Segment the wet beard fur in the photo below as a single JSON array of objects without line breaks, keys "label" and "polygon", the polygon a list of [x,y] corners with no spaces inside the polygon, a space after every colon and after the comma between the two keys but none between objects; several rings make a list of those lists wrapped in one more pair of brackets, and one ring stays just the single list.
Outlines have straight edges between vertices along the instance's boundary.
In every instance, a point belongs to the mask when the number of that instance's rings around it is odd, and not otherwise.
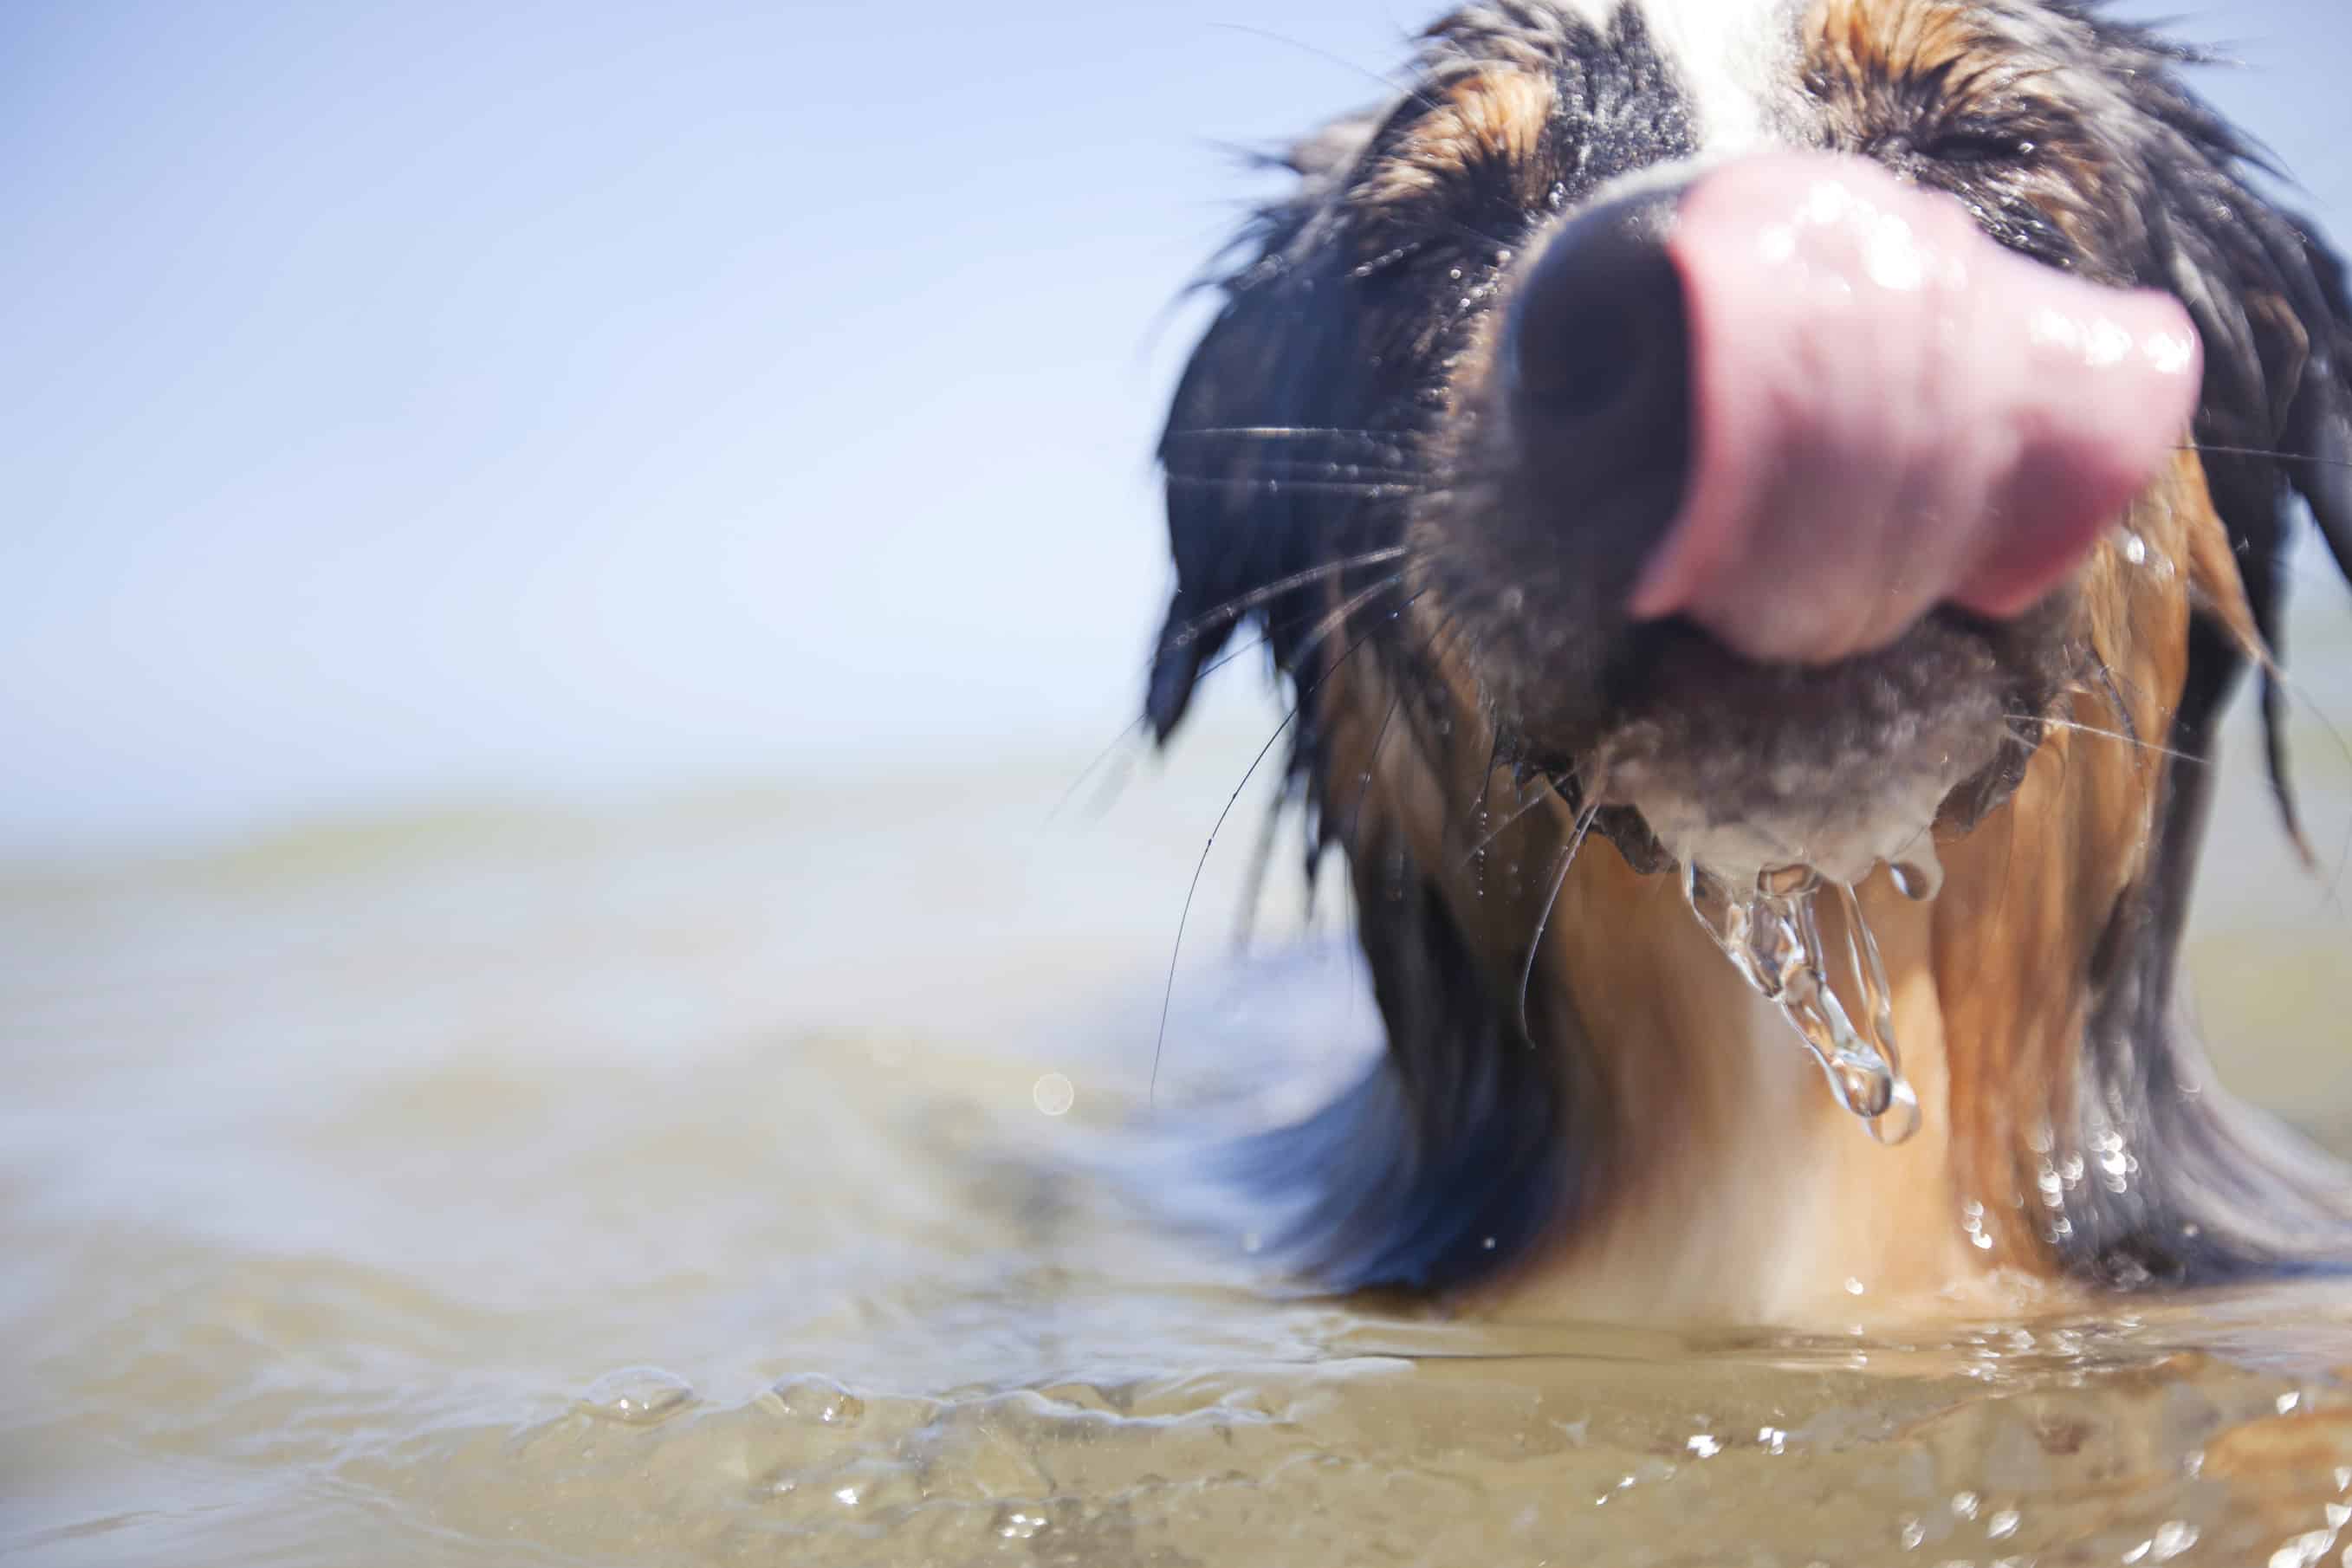
[{"label": "wet beard fur", "polygon": [[[2203,1285],[2352,1260],[2352,1194],[2338,1169],[2218,1090],[2171,1012],[2180,917],[2210,786],[2203,762],[2227,683],[2198,676],[2186,599],[2139,587],[2114,550],[2101,559],[2122,595],[2095,636],[2130,674],[2120,715],[2107,692],[2076,692],[2031,753],[2009,798],[1943,846],[1944,887],[1930,902],[1904,898],[1883,870],[1862,879],[1857,905],[1885,955],[1895,1032],[1923,1114],[1916,1137],[1882,1148],[1838,1105],[1786,1021],[1743,982],[1685,907],[1675,876],[1632,864],[1573,803],[1500,769],[1472,686],[1444,661],[1400,654],[1443,641],[1399,632],[1387,657],[1329,657],[1314,689],[1305,773],[1315,819],[1347,858],[1367,964],[1390,1038],[1389,1057],[1357,1087],[1307,1121],[1245,1140],[1228,1167],[1268,1205],[1270,1256],[1335,1289],[1389,1285],[1450,1290],[1467,1304],[1515,1313],[1818,1325],[1875,1318],[2002,1310],[2075,1286]],[[2189,520],[2210,504],[2192,462],[2134,520],[2166,549],[2193,561]],[[2118,739],[2126,730],[2168,737],[2172,755]],[[1845,935],[1833,909],[1823,913],[1828,946]]]}]

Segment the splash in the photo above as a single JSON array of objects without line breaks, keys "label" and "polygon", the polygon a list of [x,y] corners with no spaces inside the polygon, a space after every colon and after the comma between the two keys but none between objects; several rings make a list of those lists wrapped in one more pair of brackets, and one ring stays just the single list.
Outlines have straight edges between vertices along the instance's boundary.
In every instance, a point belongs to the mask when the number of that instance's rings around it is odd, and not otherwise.
[{"label": "splash", "polygon": [[[1893,1023],[1890,990],[1879,950],[1850,885],[1826,882],[1808,866],[1766,868],[1744,894],[1714,874],[1685,861],[1683,873],[1684,894],[1699,921],[1749,984],[1780,1008],[1821,1066],[1835,1098],[1883,1144],[1899,1144],[1916,1132],[1922,1117],[1916,1093],[1903,1074]],[[1828,960],[1816,905],[1825,887],[1836,896],[1843,919],[1847,963],[1861,1005],[1851,1013],[1825,974]],[[1940,887],[1942,869],[1930,852],[1891,871],[1896,887],[1909,899],[1930,899]]]}]

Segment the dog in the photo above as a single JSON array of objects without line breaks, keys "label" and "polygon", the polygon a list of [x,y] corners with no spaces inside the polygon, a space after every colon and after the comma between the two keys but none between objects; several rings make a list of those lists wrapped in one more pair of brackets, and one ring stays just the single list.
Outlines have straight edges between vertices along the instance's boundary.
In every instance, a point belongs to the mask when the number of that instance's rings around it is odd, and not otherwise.
[{"label": "dog", "polygon": [[2352,315],[2342,262],[2310,225],[2256,190],[2257,153],[2186,84],[2196,53],[2083,0],[1500,0],[1454,10],[1425,32],[1393,97],[1299,142],[1216,279],[1220,307],[1181,375],[1160,449],[1176,584],[1150,671],[1145,717],[1162,745],[1239,627],[1262,639],[1292,702],[1286,786],[1307,823],[1308,861],[1343,860],[1387,1047],[1378,1069],[1313,1117],[1244,1141],[1239,1168],[1280,1219],[1270,1250],[1321,1288],[1398,1287],[1511,1311],[1626,1320],[1792,1323],[2333,1269],[2352,1261],[2352,1178],[2217,1089],[2178,1014],[2179,957],[2224,702],[2249,671],[2260,682],[2277,797],[2296,833],[2279,738],[2283,560],[2304,506],[2352,574]]}]

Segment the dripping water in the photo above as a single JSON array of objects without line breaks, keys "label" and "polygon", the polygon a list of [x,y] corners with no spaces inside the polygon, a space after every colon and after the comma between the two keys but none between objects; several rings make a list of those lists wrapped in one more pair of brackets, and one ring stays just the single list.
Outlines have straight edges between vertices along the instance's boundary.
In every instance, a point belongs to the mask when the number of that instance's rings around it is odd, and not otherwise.
[{"label": "dripping water", "polygon": [[[1883,1144],[1901,1144],[1917,1131],[1922,1115],[1916,1092],[1902,1072],[1886,975],[1877,945],[1850,884],[1826,882],[1809,866],[1765,868],[1746,891],[1696,865],[1685,863],[1684,895],[1701,923],[1751,986],[1779,1007],[1822,1068],[1835,1099]],[[1843,919],[1847,963],[1859,1005],[1850,1009],[1828,977],[1830,963],[1816,904],[1826,888],[1837,899]],[[1941,886],[1941,868],[1931,850],[1891,870],[1896,889],[1914,900],[1932,898]]]}]

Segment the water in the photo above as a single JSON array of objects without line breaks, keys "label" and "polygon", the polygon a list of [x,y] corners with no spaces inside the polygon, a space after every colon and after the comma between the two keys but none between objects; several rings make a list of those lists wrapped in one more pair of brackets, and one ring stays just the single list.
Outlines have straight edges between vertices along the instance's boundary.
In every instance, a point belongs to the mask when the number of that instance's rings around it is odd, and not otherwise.
[{"label": "water", "polygon": [[[1706,929],[1752,988],[1777,1005],[1822,1068],[1833,1096],[1881,1142],[1898,1145],[1916,1132],[1922,1117],[1916,1093],[1902,1073],[1887,978],[1876,942],[1850,885],[1833,884],[1846,939],[1847,975],[1861,1005],[1849,1009],[1825,973],[1832,961],[1816,910],[1823,880],[1807,867],[1767,868],[1752,889],[1734,890],[1707,870],[1691,863],[1682,872],[1684,897]],[[1931,897],[1940,871],[1928,847],[1922,858],[1892,872],[1898,888],[1913,898]]]},{"label": "water", "polygon": [[[1144,1098],[1168,946],[1201,840],[1265,728],[1231,717],[1094,816],[1088,802],[1045,820],[1087,752],[1041,748],[820,787],[686,798],[589,814],[489,808],[320,826],[179,855],[18,868],[0,877],[0,1012],[9,1086],[0,1110],[1,1554],[53,1564],[1189,1563],[1804,1564],[2337,1562],[2352,1487],[2352,1291],[2306,1286],[1903,1336],[1700,1333],[1448,1317],[1405,1304],[1310,1300],[1263,1289],[1239,1245],[1155,1229],[1079,1170],[1123,1149],[1120,1120]],[[2234,1083],[2352,1149],[2342,906],[2291,868],[2255,774],[2229,774],[2194,955],[2207,1027]],[[1164,1106],[1249,1088],[1300,1110],[1355,1066],[1372,1025],[1342,965],[1307,956],[1239,1015],[1216,982],[1249,856],[1219,845],[1196,909],[1159,1090]],[[2352,765],[2307,719],[2301,776],[2324,854],[2352,819]],[[2343,642],[2304,632],[2306,692],[2344,721]],[[1277,874],[1258,930],[1277,943],[1299,889]]]}]

